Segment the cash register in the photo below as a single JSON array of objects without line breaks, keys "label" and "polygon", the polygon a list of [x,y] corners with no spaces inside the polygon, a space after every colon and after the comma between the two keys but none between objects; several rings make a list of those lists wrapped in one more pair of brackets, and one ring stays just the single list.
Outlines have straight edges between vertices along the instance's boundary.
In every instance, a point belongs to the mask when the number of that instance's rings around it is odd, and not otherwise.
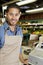
[{"label": "cash register", "polygon": [[28,60],[29,64],[34,65],[43,65],[43,37],[42,35],[39,39],[39,41],[37,45],[34,50],[31,51],[29,55],[29,62]]}]

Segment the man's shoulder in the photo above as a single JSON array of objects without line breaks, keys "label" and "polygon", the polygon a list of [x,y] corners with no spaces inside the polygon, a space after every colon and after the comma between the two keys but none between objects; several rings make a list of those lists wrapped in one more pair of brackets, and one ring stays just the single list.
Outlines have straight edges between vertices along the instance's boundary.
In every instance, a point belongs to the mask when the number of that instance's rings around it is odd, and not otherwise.
[{"label": "man's shoulder", "polygon": [[0,27],[0,31],[4,31],[6,27],[5,28],[5,23],[3,23]]},{"label": "man's shoulder", "polygon": [[3,29],[4,28],[3,23],[0,27],[0,29]]},{"label": "man's shoulder", "polygon": [[19,26],[17,26],[17,30],[21,30],[23,29]]}]

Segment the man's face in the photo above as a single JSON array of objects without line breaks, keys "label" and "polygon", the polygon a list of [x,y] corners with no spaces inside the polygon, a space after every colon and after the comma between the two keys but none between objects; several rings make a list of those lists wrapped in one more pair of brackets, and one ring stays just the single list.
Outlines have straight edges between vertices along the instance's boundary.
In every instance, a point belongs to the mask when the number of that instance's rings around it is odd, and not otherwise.
[{"label": "man's face", "polygon": [[6,18],[9,23],[9,24],[13,26],[16,25],[19,20],[20,16],[20,11],[16,8],[10,8],[8,12],[6,14]]}]

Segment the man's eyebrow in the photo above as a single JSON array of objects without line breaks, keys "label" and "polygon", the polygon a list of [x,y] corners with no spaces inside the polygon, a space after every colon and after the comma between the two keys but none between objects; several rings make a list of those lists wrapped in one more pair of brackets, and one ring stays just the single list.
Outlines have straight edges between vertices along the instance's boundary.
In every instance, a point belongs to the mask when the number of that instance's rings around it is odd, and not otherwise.
[{"label": "man's eyebrow", "polygon": [[14,13],[10,12],[9,14],[20,14],[18,13]]}]

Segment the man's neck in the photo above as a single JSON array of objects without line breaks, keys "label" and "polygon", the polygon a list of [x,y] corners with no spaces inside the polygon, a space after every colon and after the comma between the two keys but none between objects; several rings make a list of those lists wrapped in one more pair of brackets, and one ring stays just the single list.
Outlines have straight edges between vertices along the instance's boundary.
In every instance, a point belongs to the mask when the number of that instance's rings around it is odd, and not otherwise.
[{"label": "man's neck", "polygon": [[16,26],[9,26],[11,31],[15,31],[16,30]]}]

